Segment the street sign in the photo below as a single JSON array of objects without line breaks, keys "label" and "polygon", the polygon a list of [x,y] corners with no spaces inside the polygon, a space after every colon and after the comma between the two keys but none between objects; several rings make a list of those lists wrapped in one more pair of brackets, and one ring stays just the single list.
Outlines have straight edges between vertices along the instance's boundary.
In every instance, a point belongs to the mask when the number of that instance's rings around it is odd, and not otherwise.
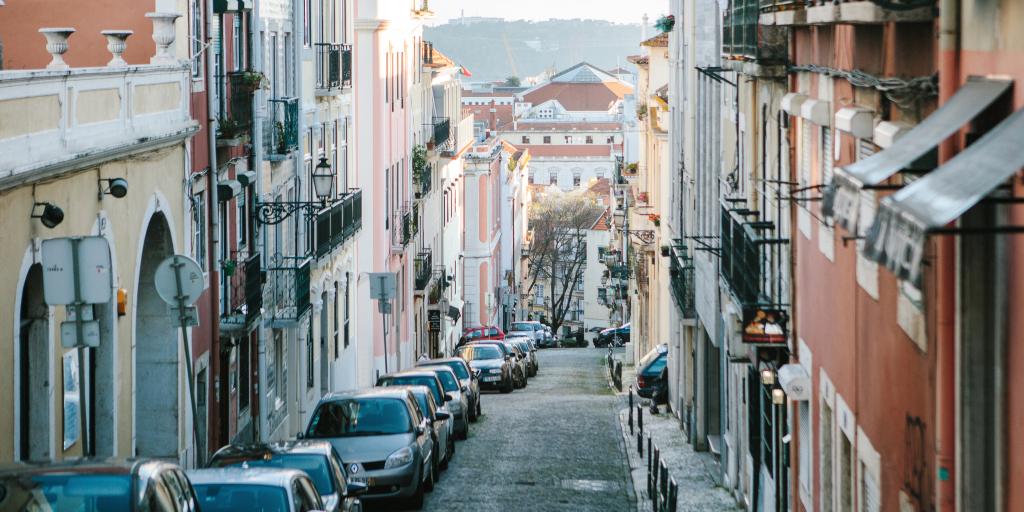
[{"label": "street sign", "polygon": [[67,349],[83,347],[88,347],[97,348],[100,344],[100,327],[98,321],[83,321],[81,330],[83,339],[79,340],[77,337],[77,330],[76,321],[65,321],[60,324],[61,340],[62,347]]},{"label": "street sign", "polygon": [[[42,260],[44,284],[44,297],[47,305],[69,305],[78,302],[85,304],[102,304],[110,302],[112,290],[110,249],[107,240],[102,237],[94,236],[75,238],[57,238],[42,241]],[[76,301],[76,277],[79,295]],[[75,262],[77,255],[77,269]]]},{"label": "street sign", "polygon": [[165,302],[174,306],[178,306],[178,284],[180,278],[181,293],[183,302],[187,305],[193,305],[198,299],[205,288],[202,268],[193,259],[183,255],[172,255],[160,263],[156,270],[154,278],[158,294]]},{"label": "street sign", "polygon": [[387,301],[396,296],[397,281],[395,273],[369,273],[370,283],[370,295],[372,300]]}]

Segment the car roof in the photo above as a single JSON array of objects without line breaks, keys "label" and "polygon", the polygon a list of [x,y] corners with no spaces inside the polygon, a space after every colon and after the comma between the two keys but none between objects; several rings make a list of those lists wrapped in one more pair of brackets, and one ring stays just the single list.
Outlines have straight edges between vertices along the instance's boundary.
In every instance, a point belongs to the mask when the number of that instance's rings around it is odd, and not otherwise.
[{"label": "car roof", "polygon": [[395,387],[373,387],[371,388],[364,388],[356,390],[332,392],[324,396],[320,401],[328,401],[346,399],[373,398],[387,398],[408,399],[408,391]]},{"label": "car roof", "polygon": [[168,460],[137,458],[126,459],[110,458],[112,459],[81,459],[58,461],[17,462],[0,464],[0,477],[15,475],[61,473],[124,475],[138,474],[143,469],[150,471],[166,468],[179,468],[175,462]]},{"label": "car roof", "polygon": [[427,365],[430,369],[424,371],[429,371],[434,373],[439,372],[447,372],[453,374],[457,378],[453,369],[446,365]]},{"label": "car roof", "polygon": [[193,485],[213,484],[266,485],[288,488],[292,480],[305,475],[304,472],[296,469],[278,468],[246,467],[227,467],[221,468],[194,470],[187,471],[186,474]]},{"label": "car roof", "polygon": [[231,444],[221,448],[214,454],[214,458],[222,457],[243,458],[261,458],[266,454],[318,454],[329,456],[333,451],[333,447],[329,442],[320,440],[290,440],[267,443]]},{"label": "car roof", "polygon": [[417,376],[428,377],[432,377],[437,378],[436,374],[433,370],[419,369],[409,369],[397,372],[380,376],[380,379],[399,377]]}]

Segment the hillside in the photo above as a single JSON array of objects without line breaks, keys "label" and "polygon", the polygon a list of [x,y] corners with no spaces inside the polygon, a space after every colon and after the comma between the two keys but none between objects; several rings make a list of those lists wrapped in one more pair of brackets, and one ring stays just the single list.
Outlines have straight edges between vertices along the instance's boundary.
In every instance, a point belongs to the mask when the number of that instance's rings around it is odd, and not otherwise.
[{"label": "hillside", "polygon": [[[630,67],[624,57],[640,52],[641,24],[618,24],[596,20],[551,20],[539,22],[480,19],[465,23],[454,20],[446,24],[425,28],[425,39],[433,42],[436,47],[472,72],[474,81],[501,80],[513,74],[524,77],[537,75],[549,69],[560,70],[584,61],[607,70],[617,66]],[[511,65],[509,58],[510,51],[515,65]],[[653,34],[653,28],[647,32]]]}]

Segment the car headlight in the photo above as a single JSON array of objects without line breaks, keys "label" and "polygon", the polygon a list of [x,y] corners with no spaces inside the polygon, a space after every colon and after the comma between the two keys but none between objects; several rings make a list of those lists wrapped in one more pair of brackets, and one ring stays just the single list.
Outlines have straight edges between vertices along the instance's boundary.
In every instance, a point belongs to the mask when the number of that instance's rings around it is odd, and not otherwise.
[{"label": "car headlight", "polygon": [[493,368],[488,370],[488,372],[491,374],[501,374],[502,372],[501,368]]},{"label": "car headlight", "polygon": [[404,447],[394,452],[386,459],[385,468],[386,469],[394,468],[404,466],[412,462],[413,456],[412,450],[408,447]]}]

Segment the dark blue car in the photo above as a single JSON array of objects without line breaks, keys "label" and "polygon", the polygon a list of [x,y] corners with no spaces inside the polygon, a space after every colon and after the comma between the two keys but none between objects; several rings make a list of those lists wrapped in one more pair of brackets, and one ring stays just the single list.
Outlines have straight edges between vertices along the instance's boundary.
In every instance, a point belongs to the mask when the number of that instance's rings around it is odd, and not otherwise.
[{"label": "dark blue car", "polygon": [[660,403],[667,394],[667,362],[668,348],[666,343],[657,346],[642,358],[637,366],[635,387],[639,396],[646,398],[656,398]]}]

